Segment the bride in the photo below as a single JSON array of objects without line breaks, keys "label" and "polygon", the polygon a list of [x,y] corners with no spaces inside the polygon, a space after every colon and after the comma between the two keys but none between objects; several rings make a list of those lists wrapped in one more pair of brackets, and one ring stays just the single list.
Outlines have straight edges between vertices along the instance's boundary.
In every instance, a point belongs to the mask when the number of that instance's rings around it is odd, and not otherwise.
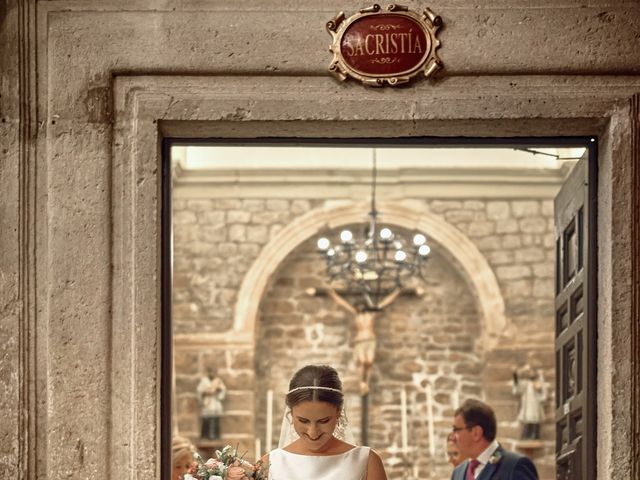
[{"label": "bride", "polygon": [[296,372],[290,382],[285,401],[288,408],[283,423],[279,447],[263,457],[264,464],[269,466],[269,479],[274,480],[387,480],[383,464],[378,454],[368,447],[359,447],[342,440],[346,426],[346,421],[343,408],[344,398],[341,381],[336,370],[328,366],[308,365]]}]

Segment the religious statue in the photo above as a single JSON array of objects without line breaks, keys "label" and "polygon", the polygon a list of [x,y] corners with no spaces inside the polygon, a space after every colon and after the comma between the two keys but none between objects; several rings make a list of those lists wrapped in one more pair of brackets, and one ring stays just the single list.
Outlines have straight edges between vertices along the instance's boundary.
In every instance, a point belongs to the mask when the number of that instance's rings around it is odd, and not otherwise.
[{"label": "religious statue", "polygon": [[[401,293],[401,289],[397,288],[390,293],[379,303],[379,307],[375,310],[361,309],[357,309],[348,302],[332,288],[322,289],[322,293],[326,293],[337,305],[341,307],[354,316],[356,330],[356,334],[353,341],[353,349],[354,359],[360,370],[360,392],[363,396],[368,394],[369,390],[369,383],[372,367],[374,362],[377,343],[374,327],[374,323],[377,313],[385,307],[391,304],[397,297]],[[310,288],[306,290],[309,295],[315,295],[319,293],[319,289]]]},{"label": "religious statue", "polygon": [[212,368],[208,370],[208,374],[201,379],[197,387],[198,398],[200,407],[201,425],[201,438],[212,440],[220,439],[220,417],[223,412],[223,406],[222,402],[226,395],[226,387],[222,380],[217,375],[217,371]]},{"label": "religious statue", "polygon": [[512,390],[514,394],[520,395],[520,408],[518,416],[518,420],[523,424],[523,428],[521,436],[522,440],[536,440],[540,439],[540,425],[544,418],[544,402],[546,401],[549,384],[545,381],[542,370],[535,371],[530,365],[527,364],[521,368],[513,370]]}]

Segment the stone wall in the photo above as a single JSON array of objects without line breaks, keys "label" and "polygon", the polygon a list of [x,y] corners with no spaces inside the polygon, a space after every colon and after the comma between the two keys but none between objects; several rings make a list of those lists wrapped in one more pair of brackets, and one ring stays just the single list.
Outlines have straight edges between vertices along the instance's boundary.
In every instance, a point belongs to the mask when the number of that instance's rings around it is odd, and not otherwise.
[{"label": "stone wall", "polygon": [[[444,246],[434,245],[421,298],[401,296],[376,319],[378,342],[376,365],[371,383],[369,443],[383,455],[392,479],[401,477],[399,392],[403,387],[407,392],[409,412],[410,460],[422,471],[444,478],[449,470],[443,451],[456,401],[474,395],[485,399],[495,407],[500,421],[499,438],[508,448],[516,448],[520,427],[516,421],[518,400],[511,392],[511,370],[527,362],[543,370],[547,379],[553,386],[553,277],[554,245],[552,201],[542,199],[522,200],[430,200],[408,199],[414,208],[430,210],[469,236],[496,273],[504,297],[508,326],[497,345],[490,350],[478,342],[482,326],[474,292],[460,272],[460,267]],[[246,430],[246,422],[225,421],[225,438],[241,440],[243,448],[253,452],[253,433],[265,443],[266,390],[274,390],[273,446],[277,444],[283,409],[282,399],[292,372],[306,363],[329,363],[341,372],[347,393],[348,415],[359,439],[360,407],[356,366],[351,353],[352,324],[350,315],[325,297],[310,297],[304,290],[325,285],[322,260],[315,253],[315,237],[301,244],[279,267],[261,301],[257,328],[253,372],[243,364],[247,382],[230,389],[229,418],[236,416],[235,400],[245,395],[258,400],[243,404],[241,416],[250,417],[251,429]],[[175,333],[213,332],[230,329],[237,287],[262,246],[288,222],[325,202],[315,199],[198,200],[179,198],[174,203],[174,323]],[[181,432],[197,437],[197,421],[194,389],[198,376],[205,371],[205,358],[228,358],[204,348],[194,349],[176,365],[178,416]],[[543,429],[544,449],[534,452],[543,479],[553,479],[554,425],[549,419]],[[428,381],[433,389],[436,432],[436,458],[430,458],[425,387]],[[237,376],[233,362],[223,361],[220,373],[225,379]],[[550,398],[547,409],[551,420],[553,402]]]},{"label": "stone wall", "polygon": [[174,287],[173,306],[175,318],[174,333],[217,332],[230,329],[233,321],[233,308],[242,279],[262,248],[280,229],[294,218],[310,210],[313,203],[309,200],[264,199],[176,199],[173,206],[174,270]]}]

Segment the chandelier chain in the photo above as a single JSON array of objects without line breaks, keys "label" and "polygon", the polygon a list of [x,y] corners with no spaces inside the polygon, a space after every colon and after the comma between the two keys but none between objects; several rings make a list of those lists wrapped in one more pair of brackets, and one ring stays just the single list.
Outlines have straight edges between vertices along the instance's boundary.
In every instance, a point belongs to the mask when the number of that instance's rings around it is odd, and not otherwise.
[{"label": "chandelier chain", "polygon": [[377,214],[375,201],[376,195],[377,171],[377,155],[375,147],[373,150],[373,158],[372,179],[372,183],[371,206],[371,211],[374,216]]}]

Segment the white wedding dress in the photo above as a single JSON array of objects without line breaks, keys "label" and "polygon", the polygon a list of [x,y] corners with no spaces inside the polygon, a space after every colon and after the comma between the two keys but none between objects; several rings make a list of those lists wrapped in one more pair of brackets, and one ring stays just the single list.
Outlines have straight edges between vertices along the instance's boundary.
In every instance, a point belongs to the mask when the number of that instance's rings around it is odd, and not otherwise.
[{"label": "white wedding dress", "polygon": [[369,447],[356,447],[342,454],[323,456],[310,456],[291,453],[279,448],[269,452],[269,480],[361,480],[365,478],[370,449]]}]

